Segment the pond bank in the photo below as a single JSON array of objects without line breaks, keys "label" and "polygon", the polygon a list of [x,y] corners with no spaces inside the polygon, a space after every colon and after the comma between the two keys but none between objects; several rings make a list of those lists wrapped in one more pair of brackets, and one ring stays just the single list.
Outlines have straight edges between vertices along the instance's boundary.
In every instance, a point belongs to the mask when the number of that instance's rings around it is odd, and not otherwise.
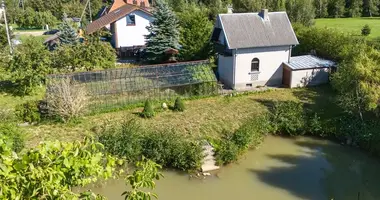
[{"label": "pond bank", "polygon": [[[164,172],[165,178],[157,182],[157,187],[155,192],[159,195],[159,199],[168,200],[180,199],[184,200],[229,199],[292,199],[348,199],[357,200],[359,193],[361,199],[380,199],[380,193],[378,189],[380,177],[380,165],[379,161],[358,150],[340,145],[326,140],[322,140],[306,137],[298,137],[294,139],[272,136],[268,136],[260,149],[246,153],[239,162],[222,168],[218,173],[203,180],[192,179],[186,174],[170,171]],[[121,193],[126,190],[123,179],[108,182],[100,187],[92,187],[95,193],[100,193],[110,199],[122,199]]]}]

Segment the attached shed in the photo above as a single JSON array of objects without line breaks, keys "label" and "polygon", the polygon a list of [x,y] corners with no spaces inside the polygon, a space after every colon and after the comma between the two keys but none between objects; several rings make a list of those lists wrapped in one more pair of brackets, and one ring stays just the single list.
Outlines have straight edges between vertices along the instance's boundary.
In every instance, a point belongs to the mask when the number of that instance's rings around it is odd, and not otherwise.
[{"label": "attached shed", "polygon": [[332,61],[319,58],[315,56],[309,55],[302,56],[298,56],[290,58],[289,62],[283,62],[283,85],[291,88],[298,87],[313,86],[323,84],[329,82],[329,76],[332,68],[335,67],[335,63]]}]

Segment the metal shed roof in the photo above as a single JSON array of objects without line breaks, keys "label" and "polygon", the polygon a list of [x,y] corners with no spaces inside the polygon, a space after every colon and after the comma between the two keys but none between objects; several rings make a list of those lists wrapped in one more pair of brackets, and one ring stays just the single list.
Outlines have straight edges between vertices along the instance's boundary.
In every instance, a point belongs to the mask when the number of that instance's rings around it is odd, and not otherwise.
[{"label": "metal shed roof", "polygon": [[290,58],[290,62],[285,63],[287,66],[293,70],[316,69],[314,68],[326,68],[333,67],[335,64],[335,62],[316,57],[317,56],[308,55],[304,55],[302,56],[298,56],[292,57]]},{"label": "metal shed roof", "polygon": [[245,13],[223,14],[219,14],[219,18],[222,25],[223,30],[226,36],[226,38],[229,49],[242,48],[263,47],[276,46],[297,45],[298,41],[292,27],[286,12],[269,12],[268,15],[269,20],[263,20],[259,13]]}]

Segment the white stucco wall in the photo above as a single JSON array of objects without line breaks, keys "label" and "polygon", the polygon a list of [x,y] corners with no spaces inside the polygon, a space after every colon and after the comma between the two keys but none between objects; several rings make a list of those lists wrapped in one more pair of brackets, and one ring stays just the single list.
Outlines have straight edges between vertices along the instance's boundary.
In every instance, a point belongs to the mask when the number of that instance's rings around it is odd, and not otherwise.
[{"label": "white stucco wall", "polygon": [[122,47],[127,47],[134,46],[145,45],[145,35],[149,34],[146,28],[150,23],[152,21],[152,17],[149,15],[141,11],[135,11],[130,14],[135,14],[135,18],[136,24],[135,26],[127,26],[127,21],[126,16],[120,19],[116,22],[117,30],[117,45],[119,45],[115,48]]},{"label": "white stucco wall", "polygon": [[312,69],[302,70],[292,71],[291,79],[291,83],[290,87],[295,88],[293,87],[298,87],[313,86],[322,84],[330,82],[329,81],[329,69],[327,68],[324,68],[320,69]]},{"label": "white stucco wall", "polygon": [[[290,53],[290,46],[283,46],[279,47],[252,48],[248,49],[237,49],[236,58],[235,84],[235,89],[239,89],[246,88],[246,84],[252,84],[253,87],[266,85],[273,86],[278,86],[282,84],[282,77],[283,73],[282,64],[284,62],[288,62],[289,57]],[[251,68],[251,63],[254,58],[258,58],[260,61],[260,67],[259,71],[260,73],[257,81],[251,81],[251,74],[250,76]]]},{"label": "white stucco wall", "polygon": [[218,58],[218,70],[219,80],[228,88],[232,88],[233,86],[233,58],[232,56],[226,57],[222,55],[219,55]]}]

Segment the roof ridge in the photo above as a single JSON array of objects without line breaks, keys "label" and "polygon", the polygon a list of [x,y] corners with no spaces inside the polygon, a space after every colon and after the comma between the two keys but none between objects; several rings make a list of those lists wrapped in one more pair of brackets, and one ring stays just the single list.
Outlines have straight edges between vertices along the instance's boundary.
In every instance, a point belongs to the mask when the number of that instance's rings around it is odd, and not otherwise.
[{"label": "roof ridge", "polygon": [[[222,16],[229,15],[243,15],[254,14],[258,14],[261,12],[248,12],[244,13],[222,13],[217,15],[224,15]],[[287,14],[286,11],[276,11],[274,12],[268,12],[268,14],[272,14],[283,13]]]}]

